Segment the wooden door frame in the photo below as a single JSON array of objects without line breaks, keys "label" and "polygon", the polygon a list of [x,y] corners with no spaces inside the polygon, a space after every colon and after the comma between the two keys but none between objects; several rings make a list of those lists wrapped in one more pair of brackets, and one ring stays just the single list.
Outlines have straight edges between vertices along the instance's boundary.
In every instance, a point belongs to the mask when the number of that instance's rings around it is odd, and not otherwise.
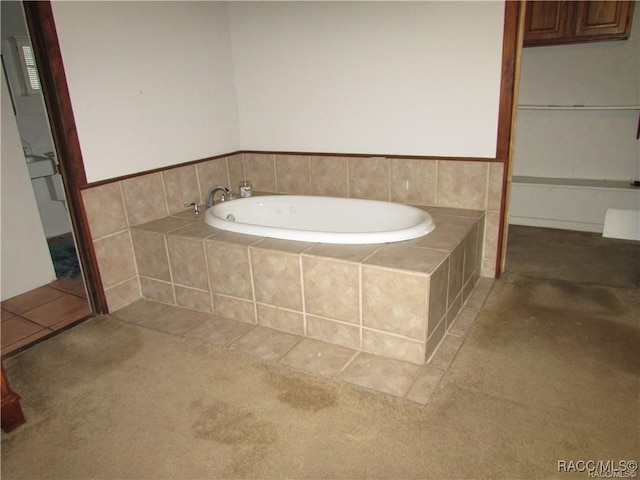
[{"label": "wooden door frame", "polygon": [[81,189],[87,186],[87,180],[61,53],[51,5],[48,1],[24,1],[23,6],[37,66],[50,127],[59,163],[59,169],[64,183],[68,209],[75,237],[78,255],[81,263],[89,301],[93,312],[101,314],[109,312],[100,276],[88,222],[81,196]]},{"label": "wooden door frame", "polygon": [[497,142],[496,153],[496,160],[503,164],[502,192],[500,210],[499,227],[495,272],[495,278],[498,278],[504,269],[508,223],[508,210],[512,171],[519,84],[521,56],[523,44],[524,21],[526,4],[525,0],[506,0],[505,4],[502,65]]}]

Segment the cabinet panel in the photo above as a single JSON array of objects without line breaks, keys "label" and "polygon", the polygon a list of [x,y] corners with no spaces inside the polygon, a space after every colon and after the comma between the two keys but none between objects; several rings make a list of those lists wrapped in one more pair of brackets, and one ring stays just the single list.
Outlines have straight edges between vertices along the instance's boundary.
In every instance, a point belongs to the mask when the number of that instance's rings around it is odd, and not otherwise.
[{"label": "cabinet panel", "polygon": [[525,19],[525,37],[526,41],[543,41],[564,39],[566,35],[566,27],[567,23],[566,18],[568,9],[565,1],[529,1],[527,5]]},{"label": "cabinet panel", "polygon": [[629,2],[615,1],[582,1],[577,3],[576,25],[575,36],[577,38],[597,36],[601,38],[616,38],[620,37],[624,38],[628,38],[630,32],[631,20],[631,16],[634,4]]}]

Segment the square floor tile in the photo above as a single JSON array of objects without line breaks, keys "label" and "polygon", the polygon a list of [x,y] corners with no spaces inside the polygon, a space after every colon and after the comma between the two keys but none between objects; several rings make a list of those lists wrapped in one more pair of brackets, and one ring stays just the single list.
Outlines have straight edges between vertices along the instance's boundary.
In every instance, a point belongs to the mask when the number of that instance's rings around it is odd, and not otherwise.
[{"label": "square floor tile", "polygon": [[51,301],[65,294],[64,293],[56,289],[44,286],[9,299],[2,302],[2,309],[3,309],[16,314],[20,314]]},{"label": "square floor tile", "polygon": [[136,322],[139,324],[162,331],[169,334],[181,336],[198,326],[208,319],[212,318],[211,314],[204,313],[179,307],[173,307],[160,315],[150,318],[144,322]]},{"label": "square floor tile", "polygon": [[198,338],[205,342],[220,346],[227,345],[251,329],[253,325],[233,320],[218,316],[214,316],[206,320],[186,334],[187,337]]},{"label": "square floor tile", "polygon": [[357,354],[356,350],[311,339],[303,339],[290,351],[280,360],[280,363],[299,369],[325,376],[333,376],[339,373],[352,358]]},{"label": "square floor tile", "polygon": [[1,342],[3,348],[17,341],[41,331],[43,327],[17,316],[16,316],[2,323]]},{"label": "square floor tile", "polygon": [[490,292],[494,282],[494,279],[489,279],[482,277],[475,286],[471,294],[466,302],[466,306],[480,310],[484,304]]},{"label": "square floor tile", "polygon": [[173,307],[169,305],[144,299],[140,299],[129,305],[112,313],[111,315],[122,320],[138,324],[144,324],[148,321],[165,313]]},{"label": "square floor tile", "polygon": [[424,365],[419,375],[406,397],[408,399],[419,403],[426,404],[445,373],[445,370],[429,365]]},{"label": "square floor tile", "polygon": [[72,293],[77,295],[81,292],[84,293],[85,287],[84,281],[81,276],[73,279],[66,279],[62,278],[57,280],[47,286],[68,293]]},{"label": "square floor tile", "polygon": [[455,318],[448,332],[449,333],[455,335],[464,337],[469,331],[474,322],[477,317],[479,312],[474,308],[469,307],[465,305],[460,311]]},{"label": "square floor tile", "polygon": [[360,353],[342,373],[337,377],[343,380],[355,384],[394,395],[403,397],[410,389],[421,370],[421,366],[402,361],[378,356],[366,353]]},{"label": "square floor tile", "polygon": [[3,323],[8,320],[16,316],[15,315],[15,314],[5,310],[1,310],[1,322]]},{"label": "square floor tile", "polygon": [[260,326],[257,326],[251,330],[228,346],[228,348],[252,355],[261,358],[265,360],[276,361],[285,355],[301,339],[298,336],[281,332]]},{"label": "square floor tile", "polygon": [[43,326],[48,327],[54,324],[72,319],[78,320],[90,314],[91,312],[87,300],[73,295],[63,293],[62,296],[36,308],[30,310],[22,314],[22,316]]},{"label": "square floor tile", "polygon": [[6,355],[10,353],[20,349],[31,344],[44,337],[53,333],[50,329],[43,328],[37,332],[21,339],[6,346],[2,346],[2,355]]},{"label": "square floor tile", "polygon": [[447,370],[453,360],[461,346],[465,338],[453,335],[446,334],[433,356],[429,361],[429,365]]}]

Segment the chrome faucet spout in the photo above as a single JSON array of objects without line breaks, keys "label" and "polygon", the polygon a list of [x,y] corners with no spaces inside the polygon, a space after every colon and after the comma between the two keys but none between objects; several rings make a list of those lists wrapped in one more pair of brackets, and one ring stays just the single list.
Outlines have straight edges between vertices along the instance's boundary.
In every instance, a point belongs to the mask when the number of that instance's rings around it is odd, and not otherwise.
[{"label": "chrome faucet spout", "polygon": [[221,185],[216,186],[212,187],[209,191],[207,195],[207,202],[206,204],[208,208],[214,205],[214,200],[215,195],[218,191],[222,191],[222,195],[220,201],[223,202],[231,198],[231,193],[229,189],[225,186]]}]

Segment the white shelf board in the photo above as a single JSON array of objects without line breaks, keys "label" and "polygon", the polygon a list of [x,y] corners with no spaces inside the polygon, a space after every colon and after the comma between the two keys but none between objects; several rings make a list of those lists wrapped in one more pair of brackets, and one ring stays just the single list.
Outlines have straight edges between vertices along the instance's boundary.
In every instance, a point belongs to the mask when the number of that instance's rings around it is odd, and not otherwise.
[{"label": "white shelf board", "polygon": [[604,180],[569,178],[537,177],[531,176],[514,176],[512,178],[512,183],[518,184],[541,185],[569,187],[580,188],[615,189],[636,190],[640,192],[640,187],[633,186],[630,181]]},{"label": "white shelf board", "polygon": [[640,110],[640,105],[551,105],[522,104],[517,107],[523,110]]}]

